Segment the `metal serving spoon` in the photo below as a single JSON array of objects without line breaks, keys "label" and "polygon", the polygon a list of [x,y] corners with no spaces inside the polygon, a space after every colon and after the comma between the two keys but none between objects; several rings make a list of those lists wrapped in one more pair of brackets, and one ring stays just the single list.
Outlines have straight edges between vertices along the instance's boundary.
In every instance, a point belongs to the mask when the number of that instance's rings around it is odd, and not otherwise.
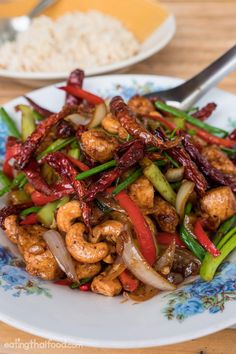
[{"label": "metal serving spoon", "polygon": [[7,41],[11,41],[14,40],[17,34],[26,30],[29,26],[32,19],[39,14],[45,9],[50,6],[56,2],[56,0],[42,0],[37,3],[37,5],[27,14],[28,15],[9,18],[4,18],[0,19],[0,45]]},{"label": "metal serving spoon", "polygon": [[162,91],[150,93],[145,95],[146,97],[151,98],[157,96],[165,100],[169,104],[183,110],[188,109],[210,90],[213,87],[232,71],[236,69],[236,45],[228,51],[211,64],[208,67],[192,78],[184,83],[174,88]]}]

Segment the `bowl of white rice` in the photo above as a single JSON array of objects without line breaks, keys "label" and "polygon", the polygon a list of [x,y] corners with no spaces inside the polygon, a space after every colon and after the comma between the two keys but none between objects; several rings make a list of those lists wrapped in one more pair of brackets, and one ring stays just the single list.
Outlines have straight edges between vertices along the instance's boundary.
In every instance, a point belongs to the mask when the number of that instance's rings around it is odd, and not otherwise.
[{"label": "bowl of white rice", "polygon": [[[97,0],[82,2],[76,2],[72,0],[61,0],[51,7],[43,14],[32,20],[28,29],[17,36],[14,41],[6,42],[0,46],[0,77],[6,77],[26,81],[30,80],[42,83],[66,78],[69,72],[78,67],[84,70],[87,76],[102,74],[126,69],[130,66],[149,57],[164,47],[171,39],[175,31],[175,21],[173,15],[169,14],[167,9],[155,1],[147,0],[120,0],[119,2],[112,0],[107,1]],[[18,1],[17,11],[9,4],[0,4],[0,13],[5,17],[21,15],[30,8],[32,0],[28,0],[27,5],[23,3],[22,10]]]}]

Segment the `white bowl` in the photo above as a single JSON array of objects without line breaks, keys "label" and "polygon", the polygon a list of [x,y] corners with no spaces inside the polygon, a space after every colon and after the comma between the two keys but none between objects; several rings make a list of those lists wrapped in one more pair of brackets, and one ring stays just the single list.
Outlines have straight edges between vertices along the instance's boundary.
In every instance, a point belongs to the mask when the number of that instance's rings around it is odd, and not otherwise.
[{"label": "white bowl", "polygon": [[[150,0],[131,0],[127,1],[123,0],[119,1],[111,0],[107,1],[101,0],[91,0],[84,2],[76,2],[72,0],[61,0],[52,7],[47,10],[45,14],[54,18],[59,16],[68,11],[76,11],[74,10],[86,11],[90,9],[96,9],[116,17],[122,21],[128,29],[132,31],[141,42],[141,49],[137,54],[127,59],[112,64],[85,70],[87,76],[95,75],[118,71],[123,71],[129,67],[143,60],[148,58],[162,49],[171,39],[175,32],[175,18],[167,9],[156,1]],[[67,78],[69,73],[65,72],[18,72],[6,70],[0,70],[0,77],[15,79],[28,84],[39,85],[54,81],[62,80]],[[21,1],[15,9],[12,3],[6,4],[0,4],[0,10],[1,16],[12,16],[26,13],[29,8],[33,6],[31,0],[27,2]]]}]

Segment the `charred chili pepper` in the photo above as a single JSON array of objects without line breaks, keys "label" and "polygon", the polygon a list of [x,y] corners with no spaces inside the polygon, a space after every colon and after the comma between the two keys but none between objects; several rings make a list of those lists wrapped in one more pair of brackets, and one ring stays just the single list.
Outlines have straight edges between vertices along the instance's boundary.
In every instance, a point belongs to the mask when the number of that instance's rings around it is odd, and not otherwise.
[{"label": "charred chili pepper", "polygon": [[[81,161],[80,160],[68,155],[68,159],[71,161],[73,165],[77,167],[82,171],[84,172],[89,170],[89,168],[86,164]],[[79,178],[78,180],[80,180]]]},{"label": "charred chili pepper", "polygon": [[35,160],[31,160],[23,170],[28,180],[36,190],[43,193],[47,195],[51,195],[52,194],[52,190],[51,188],[46,182],[43,178],[40,173],[40,167],[36,161]]},{"label": "charred chili pepper", "polygon": [[47,118],[52,115],[55,114],[54,112],[50,111],[45,108],[44,108],[37,104],[37,103],[27,96],[24,96],[24,97],[36,112],[42,116],[43,118]]},{"label": "charred chili pepper", "polygon": [[74,106],[65,106],[59,113],[51,115],[51,116],[39,123],[39,124],[36,129],[27,139],[21,146],[20,151],[15,157],[16,165],[17,165],[19,169],[23,169],[25,166],[29,161],[32,155],[35,151],[41,142],[42,140],[54,125],[63,119],[67,116],[77,111],[77,108]]},{"label": "charred chili pepper", "polygon": [[236,129],[235,129],[229,134],[228,138],[232,140],[236,141]]},{"label": "charred chili pepper", "polygon": [[216,109],[217,105],[216,103],[212,102],[205,105],[205,106],[193,113],[191,115],[196,118],[203,121],[210,117],[215,109]]},{"label": "charred chili pepper", "polygon": [[182,135],[184,136],[183,144],[185,148],[191,157],[199,167],[199,168],[205,176],[211,180],[211,181],[216,182],[221,185],[228,186],[232,189],[233,192],[236,192],[236,176],[233,174],[226,174],[219,170],[215,168],[210,164],[206,158],[201,155],[197,147],[190,141],[191,137],[187,134],[183,132],[182,131]]},{"label": "charred chili pepper", "polygon": [[175,146],[179,143],[179,139],[172,141],[168,141],[164,142],[160,139],[159,139],[151,133],[142,125],[136,119],[134,115],[127,105],[125,104],[123,100],[120,96],[116,96],[111,100],[110,104],[110,108],[112,113],[120,122],[123,127],[127,130],[129,134],[136,138],[141,139],[145,144],[154,146],[161,149],[168,149]]},{"label": "charred chili pepper", "polygon": [[86,194],[85,199],[86,201],[90,201],[94,199],[97,193],[105,191],[123,172],[127,169],[133,166],[140,160],[144,157],[144,143],[140,140],[135,140],[130,146],[128,150],[123,154],[117,162],[117,167],[111,171],[104,173],[100,179],[92,185],[88,193]]},{"label": "charred chili pepper", "polygon": [[[82,88],[84,79],[84,71],[79,69],[75,69],[75,70],[71,72],[67,81],[67,86],[72,86]],[[82,103],[83,100],[80,98],[74,96],[69,93],[67,93],[65,103],[69,105],[77,105],[81,103]]]},{"label": "charred chili pepper", "polygon": [[[181,147],[174,147],[168,151],[168,153],[172,158],[183,166],[185,167],[184,172],[184,176],[189,180],[195,183],[195,188],[199,195],[202,196],[204,195],[207,188],[207,182],[205,178],[202,174],[198,169],[197,165],[192,161],[188,153]],[[164,139],[166,139],[165,135],[161,129],[158,129],[154,132]]]},{"label": "charred chili pepper", "polygon": [[81,203],[82,215],[84,222],[89,229],[90,229],[90,223],[91,209],[89,205],[85,202],[83,198],[84,198],[86,190],[84,183],[81,181],[76,180],[77,171],[75,170],[70,161],[63,153],[59,152],[49,154],[43,158],[43,161],[48,163],[51,167],[55,169],[55,170],[60,176],[66,180],[68,180],[71,185],[74,189]]},{"label": "charred chili pepper", "polygon": [[13,205],[5,207],[1,209],[0,210],[0,226],[4,231],[5,229],[4,223],[6,218],[11,215],[17,215],[22,211],[32,206],[32,203],[25,203],[23,204]]}]

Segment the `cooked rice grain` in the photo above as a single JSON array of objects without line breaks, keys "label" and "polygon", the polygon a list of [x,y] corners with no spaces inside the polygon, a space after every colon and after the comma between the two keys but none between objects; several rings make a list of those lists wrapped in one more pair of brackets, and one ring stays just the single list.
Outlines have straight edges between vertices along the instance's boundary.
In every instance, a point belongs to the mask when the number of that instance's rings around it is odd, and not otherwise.
[{"label": "cooked rice grain", "polygon": [[59,72],[70,71],[77,67],[84,69],[88,69],[102,66],[114,63],[129,58],[138,52],[140,48],[140,44],[133,34],[125,28],[121,22],[113,17],[96,11],[90,11],[86,13],[79,12],[67,13],[56,20],[53,20],[46,16],[40,16],[33,20],[28,30],[18,35],[15,41],[5,43],[0,49],[0,69],[13,71],[42,72]]}]

